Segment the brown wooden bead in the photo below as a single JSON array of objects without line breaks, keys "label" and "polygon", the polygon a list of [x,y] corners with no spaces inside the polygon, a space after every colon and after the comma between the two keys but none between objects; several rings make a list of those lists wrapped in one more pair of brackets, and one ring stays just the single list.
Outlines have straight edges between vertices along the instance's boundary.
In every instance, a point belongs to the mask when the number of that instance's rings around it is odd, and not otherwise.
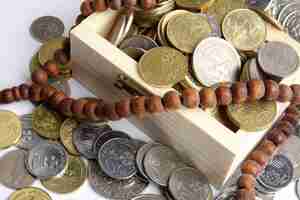
[{"label": "brown wooden bead", "polygon": [[272,141],[267,139],[263,139],[261,143],[260,143],[256,149],[257,150],[263,151],[265,153],[269,156],[272,156],[275,152],[277,147],[276,146]]},{"label": "brown wooden bead", "polygon": [[58,108],[59,104],[66,98],[68,97],[61,91],[56,91],[50,98],[48,101],[50,105],[54,107],[54,108]]},{"label": "brown wooden bead", "polygon": [[160,113],[164,111],[164,108],[160,97],[153,95],[155,96],[150,96],[150,97],[146,99],[146,110],[150,113]]},{"label": "brown wooden bead", "polygon": [[120,118],[126,118],[130,116],[131,112],[130,107],[130,102],[131,104],[130,98],[125,98],[116,103],[115,108],[116,106],[116,111],[117,113]]},{"label": "brown wooden bead", "polygon": [[116,111],[115,104],[113,103],[105,103],[103,107],[103,111],[105,118],[110,119],[108,120],[115,121],[120,120],[120,118]]},{"label": "brown wooden bead", "polygon": [[59,73],[59,70],[57,62],[53,60],[49,60],[49,62],[48,60],[42,68],[47,72],[47,73],[50,77],[54,77],[54,78],[58,77]]},{"label": "brown wooden bead", "polygon": [[14,95],[13,94],[12,89],[4,89],[1,93],[2,99],[3,97],[3,102],[6,103],[11,103],[15,101]]},{"label": "brown wooden bead", "polygon": [[[54,56],[55,61],[60,64],[65,65],[69,63],[69,59],[64,49],[59,49],[55,51]],[[58,73],[59,75],[59,69],[57,66]]]},{"label": "brown wooden bead", "polygon": [[232,96],[231,89],[229,87],[225,86],[220,86],[215,90],[216,94],[218,105],[222,106],[226,106],[232,103]]},{"label": "brown wooden bead", "polygon": [[42,88],[41,86],[37,84],[33,84],[33,86],[32,84],[29,90],[29,99],[34,102],[38,102],[41,101],[41,94]]},{"label": "brown wooden bead", "polygon": [[291,114],[300,115],[300,113],[297,107],[298,106],[292,105],[288,106],[288,108],[286,109],[286,113],[289,114]]},{"label": "brown wooden bead", "polygon": [[292,100],[293,104],[297,105],[300,104],[300,85],[298,84],[294,84],[290,86],[293,92],[293,96]]},{"label": "brown wooden bead", "polygon": [[22,99],[20,91],[21,90],[17,87],[13,87],[12,90],[14,98],[16,101],[20,101]]},{"label": "brown wooden bead", "polygon": [[44,86],[43,87],[41,93],[41,99],[47,100],[48,101],[54,94],[57,90],[57,89],[52,86],[48,85]]},{"label": "brown wooden bead", "polygon": [[236,200],[256,200],[256,197],[255,188],[253,188],[250,190],[243,188],[244,189],[239,189],[236,194]]},{"label": "brown wooden bead", "polygon": [[200,92],[200,103],[201,107],[205,109],[206,108],[211,108],[216,106],[217,105],[217,101],[215,91],[211,88],[203,88]]},{"label": "brown wooden bead", "polygon": [[261,80],[251,80],[247,82],[248,92],[248,100],[251,101],[255,101],[260,99],[264,97],[265,93],[265,86],[263,81]]},{"label": "brown wooden bead", "polygon": [[292,113],[286,113],[282,119],[280,120],[285,121],[291,122],[290,123],[294,126],[296,126],[298,123],[299,117],[300,116]]},{"label": "brown wooden bead", "polygon": [[238,186],[241,188],[244,188],[248,190],[250,190],[254,189],[256,184],[256,180],[255,177],[249,174],[244,174],[239,178],[238,182]]},{"label": "brown wooden bead", "polygon": [[105,0],[95,0],[93,1],[94,5],[94,8],[96,12],[101,12],[107,10],[107,8],[108,8]]},{"label": "brown wooden bead", "polygon": [[265,83],[266,92],[265,93],[265,99],[270,101],[277,100],[277,99],[279,95],[279,87],[278,83],[272,80],[266,80]]},{"label": "brown wooden bead", "polygon": [[248,98],[248,91],[246,82],[237,82],[233,84],[231,88],[232,95],[233,99],[233,103],[238,104],[245,102]]},{"label": "brown wooden bead", "polygon": [[249,160],[253,160],[260,164],[262,166],[264,166],[268,163],[269,159],[268,153],[267,155],[264,151],[260,150],[253,150],[255,151],[251,152],[248,158]]},{"label": "brown wooden bead", "polygon": [[182,100],[183,100],[182,104],[188,108],[192,108],[191,109],[199,107],[200,103],[200,97],[199,93],[196,89],[190,88],[186,88],[188,89],[184,89],[182,93]]},{"label": "brown wooden bead", "polygon": [[25,100],[29,99],[29,88],[30,88],[27,84],[23,84],[19,86],[20,90],[21,97],[24,101]]},{"label": "brown wooden bead", "polygon": [[72,111],[72,106],[74,99],[70,98],[66,98],[62,100],[59,105],[58,108],[61,114],[62,114],[68,117],[72,117],[73,116]]},{"label": "brown wooden bead", "polygon": [[156,0],[141,0],[141,5],[144,10],[149,10],[153,8],[156,4]]},{"label": "brown wooden bead", "polygon": [[44,85],[48,83],[48,75],[46,71],[42,69],[38,69],[34,71],[31,76],[32,81],[37,84],[41,84]]},{"label": "brown wooden bead", "polygon": [[276,128],[280,130],[288,137],[293,134],[295,133],[296,129],[291,123],[287,121],[283,121],[281,120],[277,125],[276,123]]},{"label": "brown wooden bead", "polygon": [[73,115],[74,115],[79,119],[86,119],[87,117],[84,112],[84,108],[85,104],[89,101],[85,98],[80,98],[74,101],[73,102],[71,109],[73,113]]},{"label": "brown wooden bead", "polygon": [[181,105],[181,101],[179,96],[177,92],[175,91],[170,91],[166,93],[163,98],[163,104],[164,104],[166,109],[169,110],[175,110],[179,109]]},{"label": "brown wooden bead", "polygon": [[89,0],[84,0],[86,1],[82,2],[80,9],[80,10],[82,14],[82,15],[86,17],[90,15],[94,12],[93,9],[92,2]]},{"label": "brown wooden bead", "polygon": [[243,174],[250,174],[254,176],[255,177],[261,172],[262,168],[263,167],[259,165],[256,161],[252,160],[247,160],[243,162],[241,166],[241,170]]},{"label": "brown wooden bead", "polygon": [[98,119],[102,121],[107,119],[105,117],[104,109],[103,109],[105,104],[103,100],[98,100],[97,103],[96,110],[95,108],[95,113]]},{"label": "brown wooden bead", "polygon": [[291,88],[287,85],[283,84],[280,84],[279,87],[279,95],[277,100],[281,102],[287,102],[292,100],[293,96],[293,92]]},{"label": "brown wooden bead", "polygon": [[135,97],[131,99],[131,112],[136,115],[140,119],[144,117],[146,112],[146,104],[145,106],[146,101],[146,97],[142,96],[138,96],[140,97]]},{"label": "brown wooden bead", "polygon": [[268,135],[268,139],[272,141],[272,142],[278,146],[282,144],[287,140],[287,136],[280,130],[276,128],[273,129],[273,131],[272,129]]},{"label": "brown wooden bead", "polygon": [[99,119],[96,114],[96,110],[98,103],[98,101],[96,100],[89,100],[84,106],[84,111],[85,117],[86,115],[88,119],[92,121],[98,121]]}]

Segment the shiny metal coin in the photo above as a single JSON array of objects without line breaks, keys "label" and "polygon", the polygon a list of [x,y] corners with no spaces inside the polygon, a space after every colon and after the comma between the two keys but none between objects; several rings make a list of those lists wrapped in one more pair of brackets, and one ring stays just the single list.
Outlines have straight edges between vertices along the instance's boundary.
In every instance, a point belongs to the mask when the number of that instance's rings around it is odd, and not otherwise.
[{"label": "shiny metal coin", "polygon": [[27,160],[26,164],[27,168],[31,174],[42,180],[55,176],[62,172],[64,170],[67,163],[67,154],[63,147],[60,144],[56,143],[48,143],[44,142],[46,143],[41,143],[29,151],[28,159]]},{"label": "shiny metal coin", "polygon": [[99,165],[94,161],[89,161],[89,174],[88,176],[89,182],[93,190],[97,193],[109,199],[123,200],[127,200],[132,198],[141,193],[142,193],[147,186],[148,184],[140,178],[137,176],[132,177],[131,179],[125,180],[119,180],[113,179],[105,175],[105,174],[101,169]]},{"label": "shiny metal coin", "polygon": [[46,16],[36,19],[31,25],[30,30],[32,37],[41,42],[45,42],[51,39],[59,37],[63,35],[64,31],[65,28],[63,23],[59,18],[51,16]]},{"label": "shiny metal coin", "polygon": [[144,50],[149,50],[153,48],[158,47],[158,45],[154,40],[149,37],[140,35],[136,35],[126,39],[123,41],[121,43],[119,47],[122,49],[128,48],[129,47],[136,48],[140,48]]},{"label": "shiny metal coin", "polygon": [[0,173],[0,182],[5,186],[14,189],[20,189],[32,185],[35,179],[30,175],[25,166],[25,161],[27,154],[25,151],[21,150],[15,150],[9,152],[2,157],[0,159],[0,164],[1,168]]},{"label": "shiny metal coin", "polygon": [[82,123],[75,130],[74,128],[73,137],[73,142],[76,148],[80,153],[81,154],[88,159],[96,159],[97,157],[97,152],[94,151],[93,148],[94,143],[98,137],[107,131],[111,131],[111,127],[107,125],[101,126],[91,125],[93,124],[87,123]]},{"label": "shiny metal coin", "polygon": [[300,3],[298,2],[292,2],[283,7],[278,17],[278,20],[282,25],[283,23],[286,18],[290,13],[299,9],[300,7]]},{"label": "shiny metal coin", "polygon": [[[300,25],[299,27],[300,19],[300,11],[298,10],[294,12],[287,16],[286,21],[284,21],[284,26],[288,31],[289,35],[293,38],[298,41],[300,41]],[[299,4],[299,8],[300,10],[300,6]]]},{"label": "shiny metal coin", "polygon": [[143,195],[139,195],[131,199],[132,200],[165,200],[167,199],[163,196],[155,194],[141,194]]},{"label": "shiny metal coin", "polygon": [[271,190],[269,189],[264,186],[265,185],[260,184],[260,182],[256,181],[256,183],[255,188],[258,193],[264,196],[274,196],[276,192],[277,191]]},{"label": "shiny metal coin", "polygon": [[290,3],[290,0],[273,0],[273,4],[271,1],[271,5],[270,9],[273,16],[277,19],[278,19],[278,17],[283,8],[289,3]]}]

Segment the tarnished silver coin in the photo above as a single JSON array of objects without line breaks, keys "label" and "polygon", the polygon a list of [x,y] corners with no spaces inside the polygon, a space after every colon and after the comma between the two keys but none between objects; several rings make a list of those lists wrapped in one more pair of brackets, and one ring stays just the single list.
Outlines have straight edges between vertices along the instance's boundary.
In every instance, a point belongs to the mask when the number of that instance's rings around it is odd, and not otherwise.
[{"label": "tarnished silver coin", "polygon": [[41,42],[45,42],[51,39],[56,38],[57,38],[63,35],[64,31],[65,28],[63,23],[59,18],[51,16],[45,16],[37,19],[31,24],[30,31],[32,36],[37,40]]},{"label": "tarnished silver coin", "polygon": [[193,168],[187,167],[175,170],[171,175],[169,181],[169,189],[173,197],[177,200],[207,200],[210,194],[212,193],[207,177],[199,171]]},{"label": "tarnished silver coin", "polygon": [[132,140],[123,138],[115,138],[111,139],[101,146],[98,156],[98,161],[104,173],[108,176],[112,178],[119,179],[128,179],[132,177],[137,174],[137,169],[135,163],[135,159],[136,147]]},{"label": "tarnished silver coin", "polygon": [[120,49],[124,49],[130,47],[135,48],[139,48],[147,51],[153,48],[158,47],[158,45],[154,40],[149,37],[141,35],[135,35],[122,41],[119,47]]},{"label": "tarnished silver coin", "polygon": [[94,143],[98,137],[107,131],[111,131],[112,130],[110,126],[108,125],[99,126],[91,124],[92,123],[81,123],[75,130],[74,128],[73,137],[73,143],[80,154],[81,154],[88,159],[96,159],[97,157],[97,152],[94,151],[93,147]]},{"label": "tarnished silver coin", "polygon": [[148,183],[147,183],[137,176],[132,177],[131,179],[125,180],[119,180],[113,179],[105,175],[105,174],[101,169],[99,165],[94,161],[89,161],[89,177],[88,175],[89,182],[94,191],[99,194],[109,199],[123,200],[127,200],[130,199],[143,192],[146,187],[147,187]]},{"label": "tarnished silver coin", "polygon": [[46,141],[41,137],[33,130],[32,125],[32,114],[27,114],[20,117],[20,118],[22,125],[22,135],[20,140],[17,145],[17,147],[27,150],[29,150],[31,149],[40,143]]},{"label": "tarnished silver coin", "polygon": [[300,41],[300,24],[299,26],[300,20],[300,6],[299,4],[299,9],[297,11],[293,12],[289,15],[287,17],[285,21],[284,22],[284,26],[288,31],[289,35],[293,38],[298,41]]},{"label": "tarnished silver coin", "polygon": [[167,186],[169,178],[172,172],[177,169],[180,168],[184,167],[185,165],[178,155],[177,155],[175,151],[166,146],[160,145],[159,146],[155,146],[149,150],[145,156],[144,161],[144,168],[147,175],[151,180],[159,185],[163,186]]},{"label": "tarnished silver coin", "polygon": [[165,200],[167,199],[163,196],[155,194],[141,194],[143,195],[139,195],[131,199],[132,200]]},{"label": "tarnished silver coin", "polygon": [[64,80],[60,81],[56,81],[51,84],[51,86],[55,87],[56,89],[61,91],[65,93],[68,96],[72,95],[71,94],[71,89],[69,84],[68,81]]},{"label": "tarnished silver coin", "polygon": [[25,166],[26,152],[22,150],[15,150],[9,152],[2,157],[0,159],[0,164],[1,168],[0,173],[0,182],[7,187],[14,189],[20,189],[32,185],[35,179],[30,175]]},{"label": "tarnished silver coin", "polygon": [[291,2],[287,4],[285,4],[287,5],[283,7],[278,17],[278,20],[282,25],[283,23],[286,18],[290,13],[299,9],[300,9],[300,3],[298,2]]},{"label": "tarnished silver coin", "polygon": [[57,175],[63,171],[64,170],[67,163],[67,154],[63,146],[57,143],[44,142],[39,144],[29,151],[28,159],[27,160],[26,164],[27,168],[31,174],[37,177],[38,179],[43,180]]}]

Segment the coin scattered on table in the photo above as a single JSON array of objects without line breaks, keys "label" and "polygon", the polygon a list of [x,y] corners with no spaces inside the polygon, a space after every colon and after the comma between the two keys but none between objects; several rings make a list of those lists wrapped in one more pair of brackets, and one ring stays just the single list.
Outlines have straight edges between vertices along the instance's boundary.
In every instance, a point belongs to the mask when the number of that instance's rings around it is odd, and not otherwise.
[{"label": "coin scattered on table", "polygon": [[52,200],[50,196],[46,192],[41,189],[34,187],[29,187],[19,190],[15,191],[9,198],[8,200],[43,200]]},{"label": "coin scattered on table", "polygon": [[70,118],[67,118],[62,124],[60,128],[60,139],[62,143],[69,153],[73,155],[80,155],[76,148],[75,147],[73,143],[73,133],[74,129],[78,127],[79,123],[74,119]]}]

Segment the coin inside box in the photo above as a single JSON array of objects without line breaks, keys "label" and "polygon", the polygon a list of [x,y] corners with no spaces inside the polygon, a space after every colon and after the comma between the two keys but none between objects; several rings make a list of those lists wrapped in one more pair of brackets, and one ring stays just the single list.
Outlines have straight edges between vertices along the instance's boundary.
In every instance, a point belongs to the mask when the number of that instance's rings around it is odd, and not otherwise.
[{"label": "coin inside box", "polygon": [[[186,108],[183,108],[175,112],[171,112],[146,116],[143,120],[133,117],[129,119],[134,125],[155,140],[175,148],[187,162],[189,162],[207,175],[211,183],[217,187],[221,187],[238,166],[254,148],[264,136],[271,125],[263,131],[255,132],[246,132],[243,130],[232,130],[215,119],[210,113],[199,108],[191,110]],[[150,94],[162,96],[169,90],[173,90],[173,88],[156,88],[149,85],[140,78],[137,69],[137,62],[128,56],[108,41],[105,38],[111,29],[114,21],[118,14],[116,11],[109,10],[102,13],[92,15],[71,31],[71,55],[73,63],[73,69],[74,77],[94,93],[98,97],[110,102],[114,101],[118,101],[121,97],[135,95],[127,90],[135,86],[135,91],[141,91],[138,93]],[[300,45],[286,34],[274,28],[268,24],[268,31],[267,40],[285,42],[294,47],[296,51],[300,54]],[[280,82],[290,85],[297,82],[300,78],[300,70]],[[289,104],[277,103],[277,115],[275,121]]]}]

